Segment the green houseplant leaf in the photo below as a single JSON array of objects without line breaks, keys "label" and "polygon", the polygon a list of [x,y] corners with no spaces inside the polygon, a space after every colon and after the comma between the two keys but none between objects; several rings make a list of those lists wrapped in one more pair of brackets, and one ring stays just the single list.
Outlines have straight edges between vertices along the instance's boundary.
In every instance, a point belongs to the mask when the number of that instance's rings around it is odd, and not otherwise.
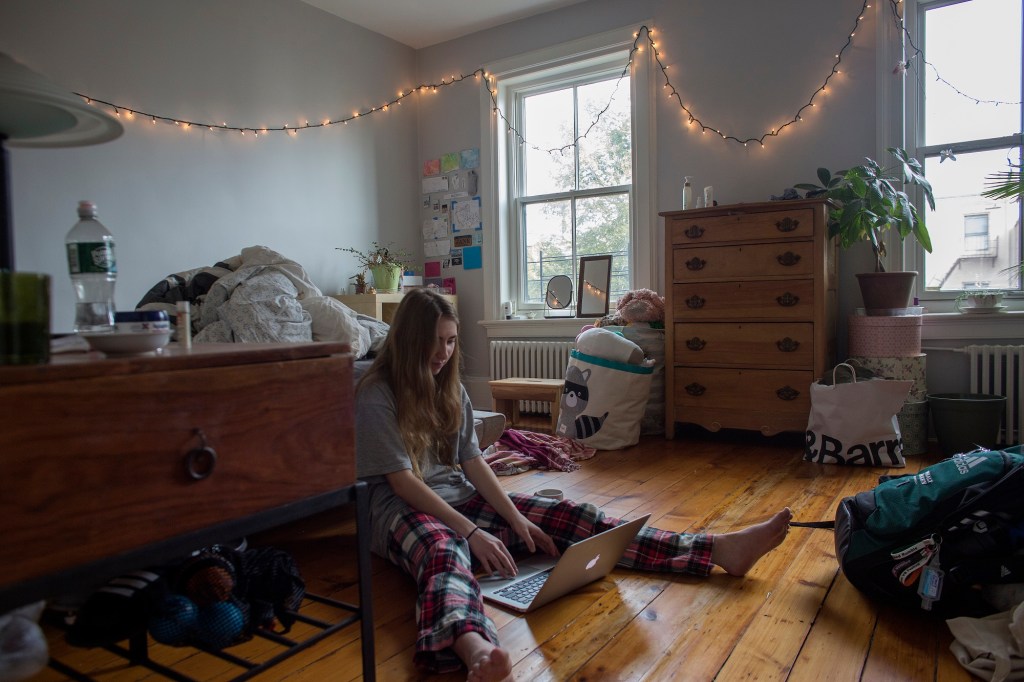
[{"label": "green houseplant leaf", "polygon": [[832,201],[829,217],[829,235],[836,237],[843,248],[848,248],[858,242],[865,241],[871,245],[875,258],[875,271],[884,272],[883,259],[886,255],[884,233],[892,228],[901,241],[912,233],[926,251],[931,252],[932,244],[925,222],[908,195],[898,186],[919,185],[931,209],[936,208],[932,187],[925,177],[920,162],[909,156],[904,148],[887,148],[899,164],[892,168],[884,168],[868,157],[863,164],[834,174],[823,168],[818,169],[817,176],[822,185],[798,184],[794,188],[806,190],[806,197],[825,197]]}]

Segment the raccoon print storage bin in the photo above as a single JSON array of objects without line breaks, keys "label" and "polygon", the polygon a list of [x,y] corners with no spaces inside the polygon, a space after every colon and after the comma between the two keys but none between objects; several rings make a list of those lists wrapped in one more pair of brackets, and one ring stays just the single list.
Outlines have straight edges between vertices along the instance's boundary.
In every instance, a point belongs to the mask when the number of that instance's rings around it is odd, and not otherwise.
[{"label": "raccoon print storage bin", "polygon": [[556,435],[567,437],[601,450],[610,450],[628,447],[638,442],[654,369],[653,360],[646,360],[640,365],[623,363],[589,355],[573,350],[567,365]]}]

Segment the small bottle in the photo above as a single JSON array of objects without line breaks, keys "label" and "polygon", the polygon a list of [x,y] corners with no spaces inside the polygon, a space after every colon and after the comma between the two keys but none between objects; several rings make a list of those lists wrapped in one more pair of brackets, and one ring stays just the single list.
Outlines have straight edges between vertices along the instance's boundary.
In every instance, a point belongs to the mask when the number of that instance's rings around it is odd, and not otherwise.
[{"label": "small bottle", "polygon": [[692,176],[684,176],[684,181],[682,193],[682,208],[685,210],[694,208],[693,197],[693,192],[691,183],[692,179]]},{"label": "small bottle", "polygon": [[192,343],[191,310],[189,301],[178,301],[176,304],[176,325],[177,339],[179,346],[185,349],[191,349]]},{"label": "small bottle", "polygon": [[74,332],[112,332],[115,328],[114,288],[117,274],[113,235],[97,218],[97,206],[90,201],[80,201],[78,207],[79,220],[67,234],[66,243],[69,271],[76,297],[76,309]]}]

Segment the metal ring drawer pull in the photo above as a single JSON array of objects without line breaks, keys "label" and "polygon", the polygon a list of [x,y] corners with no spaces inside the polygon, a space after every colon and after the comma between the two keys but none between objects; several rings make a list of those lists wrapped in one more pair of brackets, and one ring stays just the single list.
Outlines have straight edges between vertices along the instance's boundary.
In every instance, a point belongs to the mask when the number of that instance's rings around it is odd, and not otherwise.
[{"label": "metal ring drawer pull", "polygon": [[686,262],[686,268],[691,271],[696,271],[700,270],[704,268],[706,264],[705,260],[695,256]]},{"label": "metal ring drawer pull", "polygon": [[703,395],[707,388],[695,382],[685,386],[685,390],[689,395],[694,396],[698,396]]},{"label": "metal ring drawer pull", "polygon": [[201,429],[196,429],[196,434],[200,440],[200,447],[194,448],[187,452],[185,458],[185,466],[186,472],[191,479],[196,480],[202,480],[213,474],[217,461],[217,455],[214,449],[208,446],[205,435]]},{"label": "metal ring drawer pull", "polygon": [[698,309],[703,307],[707,300],[697,295],[693,295],[686,300],[686,304],[688,308],[694,309]]},{"label": "metal ring drawer pull", "polygon": [[703,236],[705,229],[696,224],[693,224],[683,232],[685,236],[691,239],[697,239]]},{"label": "metal ring drawer pull", "polygon": [[689,350],[694,351],[699,351],[703,349],[706,345],[706,341],[696,336],[686,341],[686,345]]},{"label": "metal ring drawer pull", "polygon": [[796,352],[801,344],[789,337],[786,337],[776,342],[778,350],[782,352]]},{"label": "metal ring drawer pull", "polygon": [[775,299],[780,306],[787,307],[793,307],[799,303],[799,297],[789,292],[787,292]]},{"label": "metal ring drawer pull", "polygon": [[799,263],[801,259],[801,256],[791,251],[788,251],[777,257],[777,260],[780,265],[787,267],[793,266]]},{"label": "metal ring drawer pull", "polygon": [[799,220],[787,217],[775,223],[777,230],[781,232],[791,232],[797,229],[799,225]]},{"label": "metal ring drawer pull", "polygon": [[799,397],[800,393],[799,391],[789,386],[784,386],[776,391],[777,397],[782,400],[789,401],[795,400]]}]

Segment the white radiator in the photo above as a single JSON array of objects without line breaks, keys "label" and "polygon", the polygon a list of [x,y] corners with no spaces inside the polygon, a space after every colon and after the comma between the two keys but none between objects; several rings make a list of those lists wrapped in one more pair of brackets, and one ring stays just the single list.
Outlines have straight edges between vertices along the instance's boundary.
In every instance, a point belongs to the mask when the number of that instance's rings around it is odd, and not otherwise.
[{"label": "white radiator", "polygon": [[[570,352],[574,347],[573,340],[538,340],[500,339],[490,341],[490,375],[492,379],[517,378],[541,378],[560,379],[564,378]],[[537,401],[520,401],[521,412],[545,414],[549,413],[550,407],[548,403]]]},{"label": "white radiator", "polygon": [[970,364],[970,386],[972,392],[977,393],[1006,396],[1007,400],[1000,441],[1010,445],[1024,442],[1021,431],[1024,426],[1024,401],[1021,396],[1021,391],[1024,387],[1024,346],[1014,345],[968,345],[963,349],[968,353]]}]

